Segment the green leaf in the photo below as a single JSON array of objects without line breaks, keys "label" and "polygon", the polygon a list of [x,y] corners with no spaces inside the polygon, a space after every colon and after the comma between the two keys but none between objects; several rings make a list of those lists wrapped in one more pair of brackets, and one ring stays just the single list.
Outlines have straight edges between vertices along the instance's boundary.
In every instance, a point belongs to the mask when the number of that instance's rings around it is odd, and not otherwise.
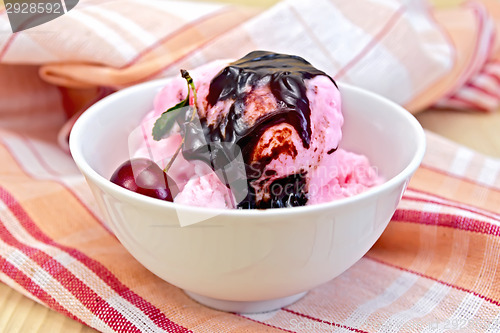
[{"label": "green leaf", "polygon": [[161,140],[172,128],[177,120],[181,114],[189,109],[189,92],[185,100],[183,100],[174,106],[166,110],[156,121],[153,127],[152,132],[153,139],[157,141]]}]

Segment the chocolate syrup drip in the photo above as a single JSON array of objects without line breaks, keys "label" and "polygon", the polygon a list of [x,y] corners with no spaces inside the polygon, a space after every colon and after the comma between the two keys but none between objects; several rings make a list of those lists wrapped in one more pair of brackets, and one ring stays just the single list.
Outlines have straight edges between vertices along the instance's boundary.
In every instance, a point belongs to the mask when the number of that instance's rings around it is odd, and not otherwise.
[{"label": "chocolate syrup drip", "polygon": [[282,208],[287,207],[302,206],[307,203],[307,198],[305,189],[306,183],[305,174],[301,173],[293,174],[286,177],[275,180],[270,186],[270,198],[268,201],[261,204],[261,208]]},{"label": "chocolate syrup drip", "polygon": [[[311,135],[310,114],[309,101],[306,95],[304,80],[319,75],[326,75],[325,73],[317,69],[301,57],[290,55],[273,53],[265,51],[255,51],[230,64],[212,79],[207,100],[210,106],[214,106],[217,102],[229,99],[234,101],[226,118],[217,126],[210,129],[210,139],[231,142],[237,142],[252,134],[262,134],[254,132],[263,132],[269,127],[285,121],[293,126],[302,139],[305,148],[309,147]],[[245,101],[249,91],[265,79],[269,80],[269,84],[272,93],[281,107],[265,119],[251,126],[246,123],[243,118],[246,107]]]},{"label": "chocolate syrup drip", "polygon": [[[209,89],[207,100],[210,107],[215,105],[219,101],[231,100],[231,104],[227,117],[221,117],[215,125],[208,125],[206,119],[200,119],[203,131],[191,128],[185,136],[194,143],[185,145],[189,148],[183,150],[184,157],[189,160],[195,159],[204,161],[215,170],[227,167],[236,157],[240,150],[245,164],[246,175],[241,175],[241,167],[237,171],[227,170],[233,177],[238,178],[245,177],[247,181],[248,196],[237,206],[241,208],[267,208],[273,206],[278,207],[282,204],[262,203],[256,203],[254,190],[250,182],[260,177],[266,166],[271,160],[261,161],[252,164],[251,157],[261,136],[268,128],[281,123],[287,123],[294,127],[300,137],[305,148],[309,148],[311,137],[311,114],[304,81],[318,75],[324,75],[328,77],[324,72],[317,69],[301,57],[264,51],[254,51],[227,66],[212,79]],[[245,120],[246,98],[256,86],[268,84],[279,106],[276,110],[268,112],[250,126]],[[298,200],[280,200],[287,206],[304,205],[307,200],[302,199]],[[297,176],[284,178],[281,185],[285,186],[284,182],[297,182]],[[203,145],[203,140],[209,144]],[[332,82],[336,85],[333,79],[329,77]]]}]

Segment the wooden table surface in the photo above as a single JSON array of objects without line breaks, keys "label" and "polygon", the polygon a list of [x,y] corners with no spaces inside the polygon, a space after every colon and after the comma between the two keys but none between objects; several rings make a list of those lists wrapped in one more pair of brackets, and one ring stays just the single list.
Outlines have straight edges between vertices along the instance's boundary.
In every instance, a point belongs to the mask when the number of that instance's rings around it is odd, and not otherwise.
[{"label": "wooden table surface", "polygon": [[[488,114],[484,113],[446,110],[426,110],[416,116],[424,128],[464,145],[484,154],[500,158],[500,111]],[[33,301],[0,282],[0,332],[17,333],[44,332],[55,333],[75,333],[80,332],[85,333],[98,332],[93,329],[79,323],[67,317]],[[242,0],[243,3],[262,6],[272,4],[278,0]],[[460,0],[433,0],[443,5],[453,5]],[[223,0],[230,3],[235,0]]]}]

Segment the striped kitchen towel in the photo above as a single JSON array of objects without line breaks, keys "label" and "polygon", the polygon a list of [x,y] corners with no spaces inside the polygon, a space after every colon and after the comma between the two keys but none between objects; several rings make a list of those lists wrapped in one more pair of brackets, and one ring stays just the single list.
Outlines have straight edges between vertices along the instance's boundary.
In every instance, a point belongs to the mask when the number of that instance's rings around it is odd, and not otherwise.
[{"label": "striped kitchen towel", "polygon": [[337,278],[313,290],[297,303],[277,311],[248,316],[211,310],[193,301],[177,288],[159,279],[136,262],[105,226],[85,183],[67,155],[61,152],[50,137],[28,136],[16,133],[2,135],[0,148],[1,172],[0,203],[0,280],[36,301],[103,332],[405,332],[440,332],[450,329],[466,332],[497,332],[500,328],[500,282],[498,278],[500,241],[500,161],[486,157],[427,132],[429,148],[422,165],[413,178],[389,226],[375,245],[361,260]]},{"label": "striped kitchen towel", "polygon": [[425,0],[354,0],[286,0],[260,13],[258,9],[221,4],[158,0],[81,0],[77,6],[62,16],[39,26],[11,34],[7,12],[13,8],[0,7],[0,64],[35,65],[43,80],[59,87],[68,115],[76,115],[60,130],[59,141],[67,150],[67,137],[75,118],[91,104],[114,90],[150,79],[177,74],[179,68],[193,68],[217,58],[238,58],[257,48],[300,55],[339,80],[369,89],[393,100],[415,113],[430,106],[487,111],[496,109],[500,104],[500,4],[494,0],[470,0],[460,6],[435,10]]},{"label": "striped kitchen towel", "polygon": [[494,0],[474,0],[457,7],[434,10],[426,1],[384,0],[357,0],[353,1],[331,0],[286,0],[259,14],[258,10],[218,4],[157,0],[83,0],[66,14],[45,24],[14,34],[10,33],[7,9],[0,7],[0,64],[29,64],[41,66],[39,72],[43,79],[60,87],[86,89],[105,87],[115,89],[160,76],[177,74],[179,68],[192,68],[218,58],[238,58],[252,50],[263,49],[300,55],[338,79],[379,93],[416,112],[438,102],[439,106],[491,110],[498,106],[500,78],[499,61],[500,4]]},{"label": "striped kitchen towel", "polygon": [[29,297],[101,332],[442,332],[447,330],[469,332],[500,332],[500,288],[498,276],[500,240],[500,162],[427,132],[428,150],[422,164],[412,180],[388,228],[369,253],[341,276],[309,292],[301,301],[280,310],[252,316],[215,311],[195,303],[179,289],[163,281],[142,267],[121,245],[106,226],[86,183],[62,146],[71,124],[67,119],[108,93],[134,83],[176,73],[180,67],[191,68],[215,58],[236,58],[255,48],[300,54],[341,81],[353,83],[381,93],[415,112],[437,103],[443,107],[472,108],[479,111],[497,108],[500,77],[498,58],[498,2],[483,0],[444,10],[434,10],[422,1],[369,0],[343,1],[339,0],[285,1],[265,11],[224,5],[150,0],[84,1],[57,19],[31,29],[11,34],[5,7],[0,7],[0,281]]}]

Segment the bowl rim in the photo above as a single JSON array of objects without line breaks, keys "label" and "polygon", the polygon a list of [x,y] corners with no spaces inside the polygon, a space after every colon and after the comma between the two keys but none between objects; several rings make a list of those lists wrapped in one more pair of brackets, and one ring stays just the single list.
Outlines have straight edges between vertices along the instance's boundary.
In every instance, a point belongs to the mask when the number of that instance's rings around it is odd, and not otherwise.
[{"label": "bowl rim", "polygon": [[398,104],[374,92],[346,83],[336,81],[340,91],[347,89],[360,94],[364,94],[373,99],[386,104],[401,114],[415,131],[417,148],[416,153],[402,171],[382,183],[355,195],[327,202],[304,206],[273,209],[228,209],[193,206],[165,201],[139,194],[123,188],[107,179],[92,168],[84,157],[81,144],[78,140],[87,123],[91,121],[100,110],[131,92],[140,90],[147,91],[151,89],[160,89],[172,78],[163,78],[149,81],[125,88],[103,98],[88,108],[76,121],[71,130],[69,138],[69,149],[76,164],[85,178],[89,177],[103,188],[116,194],[127,201],[144,204],[157,208],[166,208],[187,211],[197,214],[221,215],[239,217],[275,216],[287,213],[302,214],[348,205],[362,200],[371,198],[410,178],[420,165],[426,150],[426,139],[424,130],[416,118],[408,111]]}]

